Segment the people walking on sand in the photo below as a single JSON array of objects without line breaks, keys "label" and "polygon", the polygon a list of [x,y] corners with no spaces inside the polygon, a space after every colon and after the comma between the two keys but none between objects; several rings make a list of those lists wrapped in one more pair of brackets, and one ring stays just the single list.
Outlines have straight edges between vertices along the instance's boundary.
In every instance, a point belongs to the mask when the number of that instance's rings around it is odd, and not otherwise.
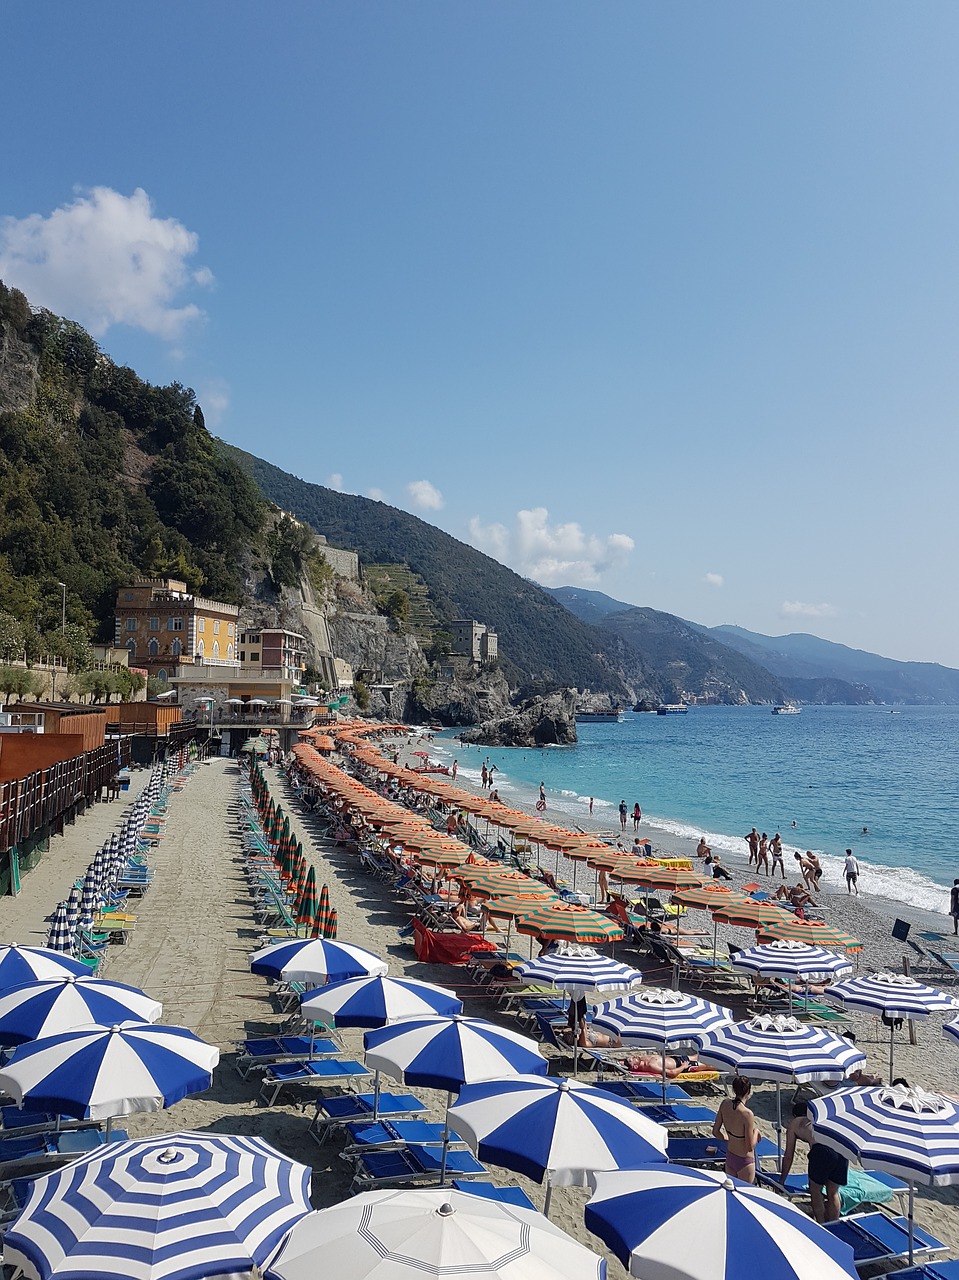
[{"label": "people walking on sand", "polygon": [[590,795],[588,803],[588,810],[590,815],[593,815],[594,797]]},{"label": "people walking on sand", "polygon": [[820,880],[825,872],[817,855],[811,851],[807,850],[805,856],[807,865],[811,868],[813,882],[809,887],[814,891],[818,891],[820,887]]},{"label": "people walking on sand", "polygon": [[497,766],[490,764],[487,771],[487,778],[489,787],[493,786],[494,775],[498,770]]},{"label": "people walking on sand", "polygon": [[775,877],[777,865],[779,869],[779,873],[782,879],[785,880],[785,872],[783,860],[783,847],[780,834],[777,830],[769,844],[769,850],[771,857],[771,875]]},{"label": "people walking on sand", "polygon": [[632,815],[634,833],[638,832],[642,816],[641,808],[638,802],[634,804]]},{"label": "people walking on sand", "polygon": [[602,904],[609,901],[609,894],[608,873],[605,868],[600,868],[598,872],[598,901]]},{"label": "people walking on sand", "polygon": [[451,777],[454,782],[457,776],[458,768],[458,761],[455,757],[451,767]]},{"label": "people walking on sand", "polygon": [[484,761],[481,768],[481,784],[483,789],[487,789],[488,775],[486,762]]},{"label": "people walking on sand", "polygon": [[755,826],[753,826],[750,832],[743,838],[746,840],[749,850],[749,854],[748,861],[750,865],[758,861],[758,853],[760,840],[760,836]]},{"label": "people walking on sand", "polygon": [[625,800],[621,800],[618,809],[622,831],[626,830],[628,814],[628,809]]},{"label": "people walking on sand", "polygon": [[952,887],[950,891],[950,906],[949,913],[953,919],[954,929],[954,935],[959,935],[959,879],[955,879]]},{"label": "people walking on sand", "polygon": [[754,1114],[747,1105],[751,1092],[751,1081],[737,1074],[732,1081],[733,1097],[725,1099],[720,1104],[712,1130],[713,1137],[726,1139],[725,1173],[746,1183],[756,1183],[756,1167],[755,1150],[760,1137]]},{"label": "people walking on sand", "polygon": [[546,797],[545,784],[543,780],[539,785],[539,797],[536,803],[536,810],[540,812],[544,812],[547,806]]},{"label": "people walking on sand", "polygon": [[756,863],[757,871],[762,870],[765,874],[769,874],[769,839],[767,833],[762,832],[757,853],[757,859]]},{"label": "people walking on sand", "polygon": [[858,897],[858,887],[859,865],[851,849],[847,848],[844,864],[844,870],[847,887],[847,894],[855,893]]}]

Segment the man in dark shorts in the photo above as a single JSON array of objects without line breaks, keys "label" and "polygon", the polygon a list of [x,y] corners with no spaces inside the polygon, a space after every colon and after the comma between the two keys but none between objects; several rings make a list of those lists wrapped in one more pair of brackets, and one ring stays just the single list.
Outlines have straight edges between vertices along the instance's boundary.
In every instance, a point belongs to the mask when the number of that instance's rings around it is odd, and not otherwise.
[{"label": "man in dark shorts", "polygon": [[959,879],[955,879],[950,892],[950,914],[953,918],[954,930],[954,935],[959,935]]},{"label": "man in dark shorts", "polygon": [[848,1182],[848,1160],[831,1148],[816,1141],[807,1103],[798,1101],[793,1108],[793,1117],[787,1128],[780,1179],[784,1184],[792,1165],[797,1141],[809,1143],[808,1170],[809,1193],[814,1217],[818,1223],[837,1220],[840,1216],[840,1188]]}]

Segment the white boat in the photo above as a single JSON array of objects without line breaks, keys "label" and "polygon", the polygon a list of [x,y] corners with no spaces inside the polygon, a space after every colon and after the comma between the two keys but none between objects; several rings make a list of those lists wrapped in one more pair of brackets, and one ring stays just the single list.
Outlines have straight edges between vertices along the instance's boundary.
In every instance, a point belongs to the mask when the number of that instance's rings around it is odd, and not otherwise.
[{"label": "white boat", "polygon": [[772,709],[772,714],[777,715],[787,715],[800,714],[801,707],[790,701],[785,703],[776,705]]},{"label": "white boat", "polygon": [[656,715],[673,715],[686,714],[688,711],[688,705],[681,704],[660,704],[656,710]]}]

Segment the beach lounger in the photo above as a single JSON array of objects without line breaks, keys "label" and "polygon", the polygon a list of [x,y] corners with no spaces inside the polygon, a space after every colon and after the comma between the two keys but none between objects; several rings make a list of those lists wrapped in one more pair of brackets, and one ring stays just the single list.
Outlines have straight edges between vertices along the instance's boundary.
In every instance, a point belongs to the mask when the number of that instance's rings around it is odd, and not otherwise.
[{"label": "beach lounger", "polygon": [[340,1084],[370,1077],[372,1073],[357,1060],[331,1058],[312,1061],[280,1062],[267,1068],[261,1085],[260,1096],[268,1107],[275,1105],[278,1096],[283,1089],[294,1084],[311,1086]]},{"label": "beach lounger", "polygon": [[[724,1164],[727,1144],[725,1140],[711,1136],[704,1137],[670,1137],[667,1146],[667,1155],[670,1162],[698,1167],[718,1166]],[[760,1138],[754,1152],[758,1168],[763,1160],[778,1160],[778,1153],[776,1144],[765,1138]]]},{"label": "beach lounger", "polygon": [[[908,1256],[908,1226],[906,1217],[892,1218],[879,1211],[857,1214],[824,1224],[826,1229],[853,1248],[856,1268],[879,1262],[889,1262]],[[945,1251],[946,1245],[916,1225],[914,1229],[914,1255]]]},{"label": "beach lounger", "polygon": [[317,1102],[315,1114],[309,1128],[310,1134],[322,1145],[334,1129],[355,1122],[370,1122],[375,1111],[379,1119],[399,1120],[419,1118],[427,1114],[428,1109],[415,1095],[381,1092],[376,1106],[374,1093],[351,1093],[324,1098]]},{"label": "beach lounger", "polygon": [[668,1128],[694,1128],[706,1125],[712,1126],[716,1119],[716,1113],[714,1109],[693,1104],[675,1104],[667,1102],[664,1106],[661,1102],[654,1104],[648,1104],[643,1107],[643,1114],[651,1120]]},{"label": "beach lounger", "polygon": [[[347,1143],[340,1155],[346,1159],[370,1150],[417,1146],[429,1146],[442,1145],[445,1131],[445,1124],[419,1119],[393,1121],[383,1120],[349,1123],[344,1126]],[[450,1135],[451,1149],[461,1149],[465,1145],[460,1137],[451,1130]]]},{"label": "beach lounger", "polygon": [[916,1266],[892,1272],[885,1273],[896,1280],[959,1280],[959,1260],[951,1259],[934,1262],[929,1262],[921,1266]]},{"label": "beach lounger", "polygon": [[[642,1107],[663,1105],[663,1093],[661,1084],[648,1082],[639,1077],[612,1081],[596,1081],[594,1086],[636,1106]],[[671,1105],[693,1103],[693,1098],[682,1086],[671,1081],[667,1081],[665,1102]]]},{"label": "beach lounger", "polygon": [[[865,1204],[877,1206],[888,1204],[898,1195],[905,1195],[908,1191],[908,1184],[890,1174],[872,1171],[868,1173],[854,1168],[849,1168],[847,1185],[840,1187],[840,1216],[847,1216]],[[790,1174],[784,1184],[777,1173],[757,1172],[757,1182],[768,1189],[780,1192],[790,1199],[805,1200],[809,1199],[809,1186],[808,1177],[805,1173]]]},{"label": "beach lounger", "polygon": [[234,1065],[239,1075],[245,1079],[254,1071],[289,1059],[302,1059],[311,1060],[315,1058],[333,1057],[342,1052],[342,1047],[327,1038],[294,1035],[249,1039],[239,1044]]},{"label": "beach lounger", "polygon": [[[350,1194],[371,1189],[405,1185],[412,1183],[423,1185],[438,1185],[442,1166],[442,1148],[435,1146],[410,1146],[399,1150],[377,1151],[364,1154],[357,1159]],[[449,1150],[446,1159],[447,1178],[465,1179],[488,1176],[490,1171],[467,1150]]]},{"label": "beach lounger", "polygon": [[[538,1207],[521,1188],[514,1186],[498,1186],[490,1182],[453,1179],[452,1184],[453,1188],[468,1194],[510,1205],[536,1211]],[[930,1280],[957,1280],[957,1277],[935,1277]]]}]

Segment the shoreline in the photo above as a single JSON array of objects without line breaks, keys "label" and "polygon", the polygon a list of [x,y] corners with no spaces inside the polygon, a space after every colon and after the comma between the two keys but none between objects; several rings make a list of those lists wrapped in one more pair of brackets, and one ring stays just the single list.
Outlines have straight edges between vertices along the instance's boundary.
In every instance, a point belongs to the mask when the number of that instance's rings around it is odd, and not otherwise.
[{"label": "shoreline", "polygon": [[[867,862],[859,857],[862,870],[859,896],[846,894],[841,869],[841,860],[835,855],[814,850],[820,857],[825,870],[819,898],[833,910],[848,897],[850,904],[858,902],[887,924],[887,932],[897,918],[905,920],[916,930],[951,934],[951,918],[946,910],[949,888],[928,883],[941,891],[943,904],[941,911],[894,898],[862,887],[874,869],[896,876],[912,870]],[[695,869],[698,863],[695,853],[700,833],[721,853],[724,866],[731,871],[761,881],[768,878],[773,889],[782,881],[755,873],[748,863],[743,836],[738,838],[743,852],[736,847],[736,838],[727,834],[697,830],[697,836],[679,834],[673,827],[692,828],[690,824],[679,818],[649,818],[644,814],[638,833],[652,840],[654,851],[690,858]],[[620,830],[616,811],[608,801],[602,801],[603,813],[570,813],[568,809],[549,807],[543,816],[535,810],[535,788],[521,780],[510,780],[496,786],[505,788],[504,801],[534,818],[541,817],[562,826],[596,835],[613,843],[620,839],[631,845],[634,836],[632,820],[628,820],[625,832]],[[456,784],[478,796],[487,796],[469,763],[464,767],[461,758]],[[453,737],[437,737],[431,744],[438,753],[453,759],[460,744]],[[803,852],[799,845],[787,843],[785,836],[783,846],[787,872],[795,852]],[[426,727],[413,727],[412,733],[430,735]],[[495,748],[499,751],[526,751],[530,748]],[[795,878],[787,875],[786,883],[794,883],[799,877],[798,869]]]}]

